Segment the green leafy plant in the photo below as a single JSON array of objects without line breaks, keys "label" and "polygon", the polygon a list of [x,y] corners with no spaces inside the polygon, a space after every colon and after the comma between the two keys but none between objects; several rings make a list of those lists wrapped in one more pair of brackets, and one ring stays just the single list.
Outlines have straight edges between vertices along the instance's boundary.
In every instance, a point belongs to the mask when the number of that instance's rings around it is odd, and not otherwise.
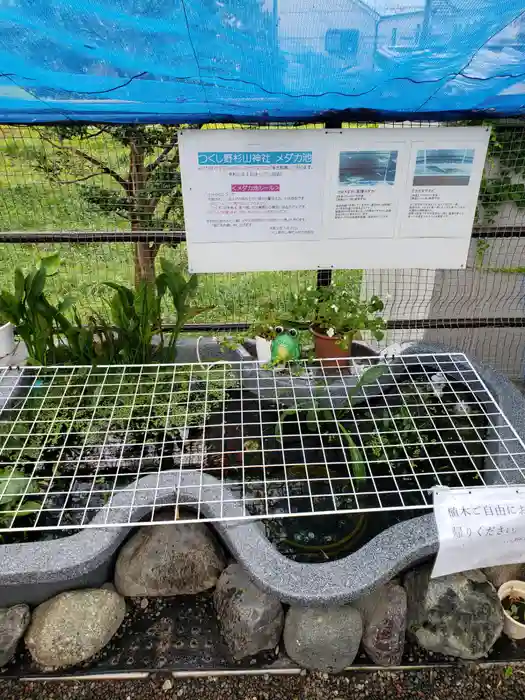
[{"label": "green leafy plant", "polygon": [[[115,292],[108,304],[108,314],[93,314],[84,324],[74,305],[73,298],[70,294],[53,306],[44,292],[47,279],[57,273],[60,265],[59,255],[55,254],[42,259],[39,267],[31,270],[26,276],[18,267],[15,272],[14,292],[4,290],[0,292],[0,315],[14,324],[28,351],[28,363],[40,365],[63,364],[77,364],[84,365],[126,363],[130,364],[160,361],[172,361],[175,357],[177,339],[185,323],[211,307],[199,307],[191,304],[199,282],[194,274],[187,279],[179,268],[168,260],[161,259],[161,271],[154,281],[141,280],[135,289],[109,281],[104,284]],[[176,316],[175,323],[167,333],[163,330],[162,309],[168,298]]]},{"label": "green leafy plant", "polygon": [[0,294],[0,314],[9,321],[15,325],[17,332],[26,345],[28,353],[28,363],[43,365],[57,363],[61,358],[61,352],[56,341],[58,333],[59,317],[65,319],[64,314],[73,304],[73,299],[70,295],[65,297],[55,306],[50,303],[44,292],[47,279],[57,274],[60,264],[59,254],[54,254],[42,259],[38,268],[32,268],[26,276],[20,268],[15,269],[14,282],[14,291],[2,290]]},{"label": "green leafy plant", "polygon": [[376,382],[389,368],[383,364],[378,364],[370,367],[361,374],[355,386],[347,390],[348,394],[348,404],[337,408],[330,402],[330,407],[325,407],[326,399],[323,395],[326,390],[324,386],[316,388],[313,396],[306,399],[299,400],[294,407],[285,409],[280,412],[274,435],[278,441],[282,443],[284,422],[289,418],[294,417],[298,422],[303,415],[307,428],[312,432],[327,433],[331,441],[337,438],[337,430],[348,446],[354,478],[361,479],[366,479],[366,466],[361,451],[342,422],[347,412],[355,403],[362,388]]},{"label": "green leafy plant", "polygon": [[525,601],[519,594],[511,594],[502,600],[502,604],[505,610],[512,619],[525,626]]},{"label": "green leafy plant", "polygon": [[[103,430],[116,431],[124,428],[128,431],[127,442],[143,442],[145,429],[163,432],[167,434],[180,433],[181,429],[193,426],[203,426],[205,422],[214,411],[221,410],[228,390],[234,386],[235,380],[232,373],[227,368],[218,375],[209,376],[206,372],[193,368],[187,370],[182,367],[159,369],[159,373],[144,374],[138,367],[136,372],[127,372],[125,377],[119,381],[118,393],[111,392],[111,382],[108,388],[104,387],[97,408],[97,418],[108,418],[109,425],[102,423]],[[107,398],[103,395],[108,391]]]},{"label": "green leafy plant", "polygon": [[244,336],[253,338],[257,336],[264,338],[271,341],[276,337],[278,333],[276,329],[283,325],[282,311],[280,312],[276,302],[267,299],[253,309],[253,315],[257,320],[251,324],[249,328],[244,334]]},{"label": "green leafy plant", "polygon": [[0,525],[3,527],[9,526],[13,518],[28,515],[41,509],[41,504],[35,501],[29,500],[24,500],[24,494],[32,490],[32,480],[22,472],[12,468],[4,468],[0,470]]},{"label": "green leafy plant", "polygon": [[512,203],[520,210],[525,208],[525,186],[522,181],[525,170],[525,156],[522,147],[525,130],[521,127],[507,125],[496,122],[483,122],[491,125],[491,131],[487,156],[487,163],[497,166],[485,168],[482,179],[478,204],[477,217],[482,224],[493,224],[504,204]]},{"label": "green leafy plant", "polygon": [[367,300],[362,300],[357,286],[349,286],[335,282],[330,285],[321,287],[309,287],[303,292],[295,295],[289,311],[288,321],[298,329],[303,328],[310,328],[324,335],[336,338],[341,347],[348,348],[352,340],[361,338],[361,331],[369,331],[376,340],[382,340],[386,326],[384,319],[380,315],[384,309],[383,301],[376,295]]},{"label": "green leafy plant", "polygon": [[236,378],[227,365],[212,372],[193,367],[188,369],[181,365],[176,367],[169,366],[147,371],[140,367],[128,368],[124,373],[116,366],[102,372],[94,372],[87,368],[80,368],[73,373],[40,372],[27,396],[16,398],[3,410],[0,422],[0,446],[4,460],[19,464],[24,462],[50,464],[57,448],[76,445],[90,446],[103,444],[108,434],[120,435],[128,447],[134,444],[140,445],[152,438],[159,445],[158,432],[169,436],[180,435],[182,429],[192,426],[203,426],[214,412],[222,412],[228,391],[235,386]]},{"label": "green leafy plant", "polygon": [[56,319],[58,331],[56,343],[60,349],[57,351],[59,363],[81,365],[92,365],[102,362],[111,364],[117,361],[112,329],[105,325],[99,326],[94,318],[87,324],[83,324],[76,308],[72,308],[73,321],[69,320],[61,310],[57,308]]},{"label": "green leafy plant", "polygon": [[480,238],[476,240],[475,264],[478,269],[482,269],[484,263],[484,259],[487,252],[490,248],[490,244],[488,240]]},{"label": "green leafy plant", "polygon": [[[135,289],[111,282],[104,283],[115,292],[110,302],[110,322],[100,315],[95,320],[97,328],[90,328],[93,336],[98,332],[99,340],[98,358],[110,362],[120,362],[128,364],[147,363],[162,361],[173,361],[176,353],[176,341],[185,323],[211,307],[193,307],[191,300],[197,289],[198,279],[196,275],[192,275],[187,279],[178,267],[166,259],[160,259],[162,272],[153,281],[141,280]],[[175,323],[167,333],[163,330],[162,311],[165,295],[170,296],[176,315]]]}]

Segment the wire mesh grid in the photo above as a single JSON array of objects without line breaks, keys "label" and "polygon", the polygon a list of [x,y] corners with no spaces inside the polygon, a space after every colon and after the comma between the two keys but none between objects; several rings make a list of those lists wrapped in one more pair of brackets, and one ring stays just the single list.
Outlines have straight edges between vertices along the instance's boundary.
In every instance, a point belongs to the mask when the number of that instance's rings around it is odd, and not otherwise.
[{"label": "wire mesh grid", "polygon": [[315,362],[273,371],[256,362],[193,364],[3,369],[0,380],[3,409],[0,414],[0,530],[26,531],[175,522],[182,504],[191,510],[183,519],[212,521],[430,508],[432,486],[477,487],[495,483],[505,484],[524,472],[525,446],[466,357],[461,354],[402,356],[380,364],[373,358],[350,360],[348,365]]}]

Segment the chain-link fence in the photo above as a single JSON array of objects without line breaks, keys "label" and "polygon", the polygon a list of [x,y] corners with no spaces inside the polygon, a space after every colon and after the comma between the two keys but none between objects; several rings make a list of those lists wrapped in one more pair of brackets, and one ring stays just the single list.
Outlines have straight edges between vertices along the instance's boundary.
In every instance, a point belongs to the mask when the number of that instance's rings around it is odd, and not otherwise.
[{"label": "chain-link fence", "polygon": [[[12,287],[14,267],[29,268],[47,251],[59,251],[63,262],[62,270],[49,282],[52,294],[74,293],[80,311],[86,313],[104,302],[104,281],[131,283],[138,278],[151,276],[161,256],[186,263],[183,227],[183,211],[177,143],[177,126],[86,126],[68,124],[61,126],[0,126],[0,288]],[[467,269],[463,270],[409,270],[339,271],[334,274],[355,283],[360,277],[363,294],[378,293],[386,302],[389,327],[387,342],[426,338],[453,345],[495,365],[514,379],[522,379],[525,365],[525,309],[522,289],[525,270],[525,127],[517,122],[496,122],[493,127]],[[254,321],[256,304],[270,295],[275,300],[285,300],[290,292],[315,283],[315,271],[296,273],[267,272],[200,276],[198,303],[212,308],[199,318],[199,327],[222,328]],[[396,128],[407,124],[344,124],[348,128]],[[201,128],[272,128],[233,125],[209,125]],[[286,128],[323,128],[315,125],[290,125]],[[428,122],[410,123],[413,128],[427,128]]]}]

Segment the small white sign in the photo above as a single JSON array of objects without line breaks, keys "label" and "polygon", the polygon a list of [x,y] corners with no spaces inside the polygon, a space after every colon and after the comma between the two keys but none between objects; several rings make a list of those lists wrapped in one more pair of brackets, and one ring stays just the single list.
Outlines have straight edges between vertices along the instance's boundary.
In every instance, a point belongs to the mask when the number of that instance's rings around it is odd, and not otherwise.
[{"label": "small white sign", "polygon": [[266,270],[420,268],[457,268],[465,266],[490,131],[488,127],[421,128],[316,130],[188,130],[180,133],[179,141],[183,196],[190,271],[196,272],[230,272]]},{"label": "small white sign", "polygon": [[432,574],[433,578],[467,570],[500,565],[525,562],[525,489],[507,486],[497,486],[468,489],[459,489],[435,488],[434,493],[434,511],[439,537],[439,549]]}]

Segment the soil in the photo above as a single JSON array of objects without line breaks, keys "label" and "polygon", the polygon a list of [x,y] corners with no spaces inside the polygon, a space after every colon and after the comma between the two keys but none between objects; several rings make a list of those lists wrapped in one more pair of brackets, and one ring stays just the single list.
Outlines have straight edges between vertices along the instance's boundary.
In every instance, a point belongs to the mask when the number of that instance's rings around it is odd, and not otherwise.
[{"label": "soil", "polygon": [[503,607],[509,616],[517,622],[525,626],[525,600],[519,596],[511,595],[503,599],[502,602]]}]

